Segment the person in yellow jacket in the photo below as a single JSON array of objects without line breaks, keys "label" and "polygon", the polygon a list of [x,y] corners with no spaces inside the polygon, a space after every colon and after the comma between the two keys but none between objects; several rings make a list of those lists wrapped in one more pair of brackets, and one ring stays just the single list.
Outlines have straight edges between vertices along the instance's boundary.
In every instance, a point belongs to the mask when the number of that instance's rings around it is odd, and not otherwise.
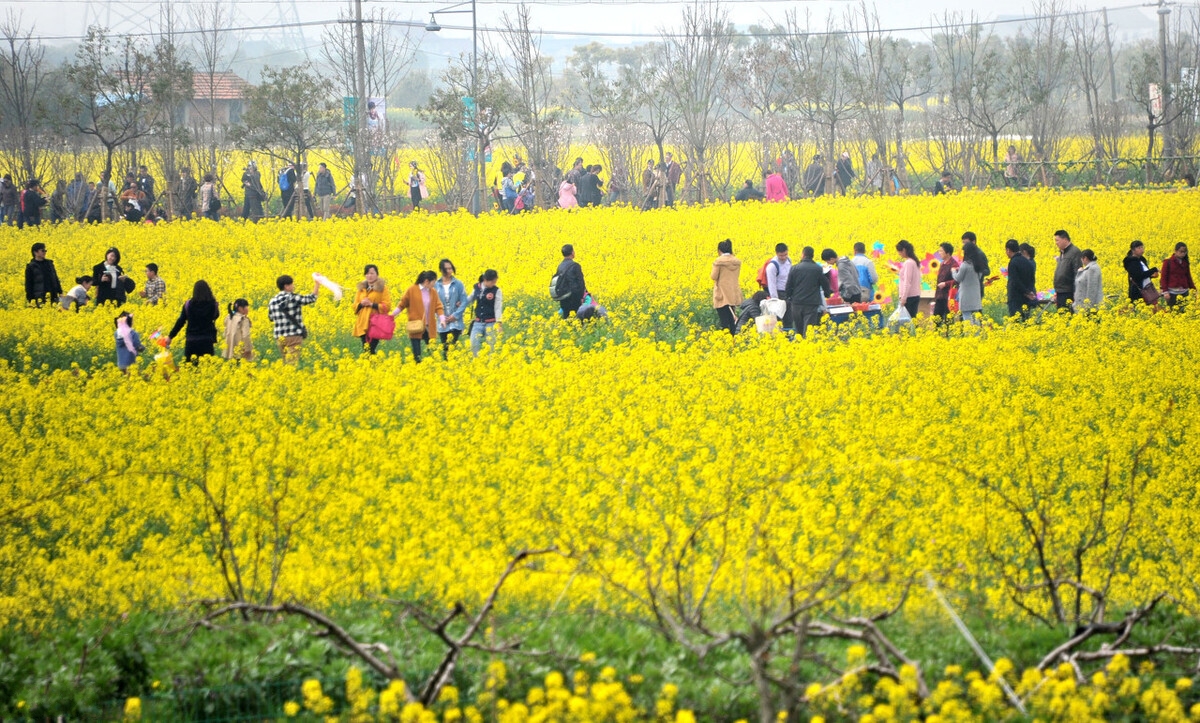
[{"label": "person in yellow jacket", "polygon": [[253,349],[251,341],[251,321],[248,316],[249,302],[240,298],[229,305],[224,334],[225,342],[225,350],[223,355],[226,360],[237,359],[243,359],[249,361],[253,359]]},{"label": "person in yellow jacket", "polygon": [[377,314],[386,314],[391,311],[392,301],[385,282],[379,277],[377,265],[369,264],[364,268],[364,280],[358,284],[355,299],[355,309],[356,317],[352,335],[361,339],[365,348],[369,349],[369,354],[375,354],[380,340],[367,338],[371,317]]},{"label": "person in yellow jacket", "polygon": [[422,342],[429,342],[431,327],[436,334],[436,324],[445,322],[444,309],[439,296],[433,286],[437,276],[431,269],[420,273],[416,281],[401,297],[393,316],[397,315],[402,311],[407,311],[406,332],[409,338],[415,361],[420,363],[422,352]]}]

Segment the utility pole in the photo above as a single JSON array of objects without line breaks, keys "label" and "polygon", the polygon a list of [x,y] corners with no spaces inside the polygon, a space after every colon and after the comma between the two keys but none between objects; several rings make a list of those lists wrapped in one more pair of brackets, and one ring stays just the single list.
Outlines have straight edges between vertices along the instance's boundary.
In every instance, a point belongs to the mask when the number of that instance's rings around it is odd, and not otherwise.
[{"label": "utility pole", "polygon": [[471,0],[472,30],[472,96],[474,100],[474,114],[475,132],[477,139],[475,176],[476,180],[476,190],[473,196],[473,212],[477,215],[483,211],[484,190],[486,186],[484,153],[485,146],[480,123],[480,105],[478,93],[478,31],[476,9],[476,0]]},{"label": "utility pole", "polygon": [[365,55],[365,44],[362,11],[362,0],[354,0],[355,12],[356,96],[355,111],[357,115],[353,187],[356,194],[355,215],[363,215],[366,203],[366,183],[368,176],[369,157],[364,147],[368,140]]},{"label": "utility pole", "polygon": [[1111,100],[1115,105],[1117,101],[1117,84],[1113,51],[1113,47],[1110,35],[1110,27],[1108,19],[1107,9],[1105,6],[1102,11],[1104,26],[1104,30],[1110,78],[1110,82]]},{"label": "utility pole", "polygon": [[1165,0],[1158,0],[1159,33],[1161,79],[1161,97],[1162,121],[1161,125],[1163,142],[1163,159],[1171,157],[1174,153],[1174,146],[1169,127],[1170,122],[1171,92],[1169,81],[1167,36],[1168,20],[1171,10],[1167,5]]}]

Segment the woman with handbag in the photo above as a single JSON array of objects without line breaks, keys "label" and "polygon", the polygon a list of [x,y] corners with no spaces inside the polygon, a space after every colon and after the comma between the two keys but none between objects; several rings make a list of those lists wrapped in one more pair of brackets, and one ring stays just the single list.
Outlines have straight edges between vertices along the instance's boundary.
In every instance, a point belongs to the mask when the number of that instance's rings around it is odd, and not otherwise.
[{"label": "woman with handbag", "polygon": [[463,320],[468,303],[464,284],[456,278],[456,268],[449,259],[443,259],[438,263],[442,275],[435,286],[445,314],[444,320],[437,325],[438,335],[443,347],[443,358],[447,359],[449,345],[456,344],[463,332],[464,327]]},{"label": "woman with handbag", "polygon": [[1158,275],[1159,271],[1150,267],[1144,258],[1144,243],[1139,240],[1133,240],[1130,245],[1130,249],[1123,263],[1129,279],[1128,292],[1131,303],[1135,303],[1140,300],[1144,301],[1147,305],[1156,305],[1159,295],[1151,280]]},{"label": "woman with handbag", "polygon": [[391,329],[394,329],[394,320],[388,314],[392,308],[392,301],[384,280],[379,277],[377,265],[367,264],[364,270],[364,280],[357,285],[354,308],[356,316],[352,335],[362,340],[364,348],[368,349],[370,354],[375,354],[380,340],[391,339]]},{"label": "woman with handbag", "polygon": [[402,311],[407,311],[407,321],[405,330],[409,338],[415,362],[421,362],[422,342],[428,342],[430,338],[430,328],[436,328],[435,323],[444,322],[444,311],[441,300],[433,287],[438,275],[430,269],[419,273],[416,281],[402,296],[396,309],[392,315],[396,316]]}]

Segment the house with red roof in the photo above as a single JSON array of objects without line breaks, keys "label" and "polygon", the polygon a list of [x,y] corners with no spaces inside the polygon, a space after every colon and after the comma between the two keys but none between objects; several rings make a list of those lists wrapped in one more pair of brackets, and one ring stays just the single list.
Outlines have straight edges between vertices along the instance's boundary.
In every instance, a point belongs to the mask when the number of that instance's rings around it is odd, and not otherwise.
[{"label": "house with red roof", "polygon": [[250,86],[248,82],[233,72],[224,71],[211,73],[196,71],[193,78],[193,99],[184,108],[184,125],[191,127],[201,127],[211,125],[218,129],[238,124],[241,118],[245,92]]}]

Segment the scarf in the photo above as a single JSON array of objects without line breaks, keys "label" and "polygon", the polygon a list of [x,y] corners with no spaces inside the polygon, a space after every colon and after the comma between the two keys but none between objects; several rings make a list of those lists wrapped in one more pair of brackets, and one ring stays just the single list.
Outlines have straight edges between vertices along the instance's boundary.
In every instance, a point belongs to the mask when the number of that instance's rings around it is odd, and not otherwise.
[{"label": "scarf", "polygon": [[125,345],[128,351],[136,355],[137,351],[132,340],[132,329],[128,326],[128,317],[121,317],[117,323],[117,336]]}]

